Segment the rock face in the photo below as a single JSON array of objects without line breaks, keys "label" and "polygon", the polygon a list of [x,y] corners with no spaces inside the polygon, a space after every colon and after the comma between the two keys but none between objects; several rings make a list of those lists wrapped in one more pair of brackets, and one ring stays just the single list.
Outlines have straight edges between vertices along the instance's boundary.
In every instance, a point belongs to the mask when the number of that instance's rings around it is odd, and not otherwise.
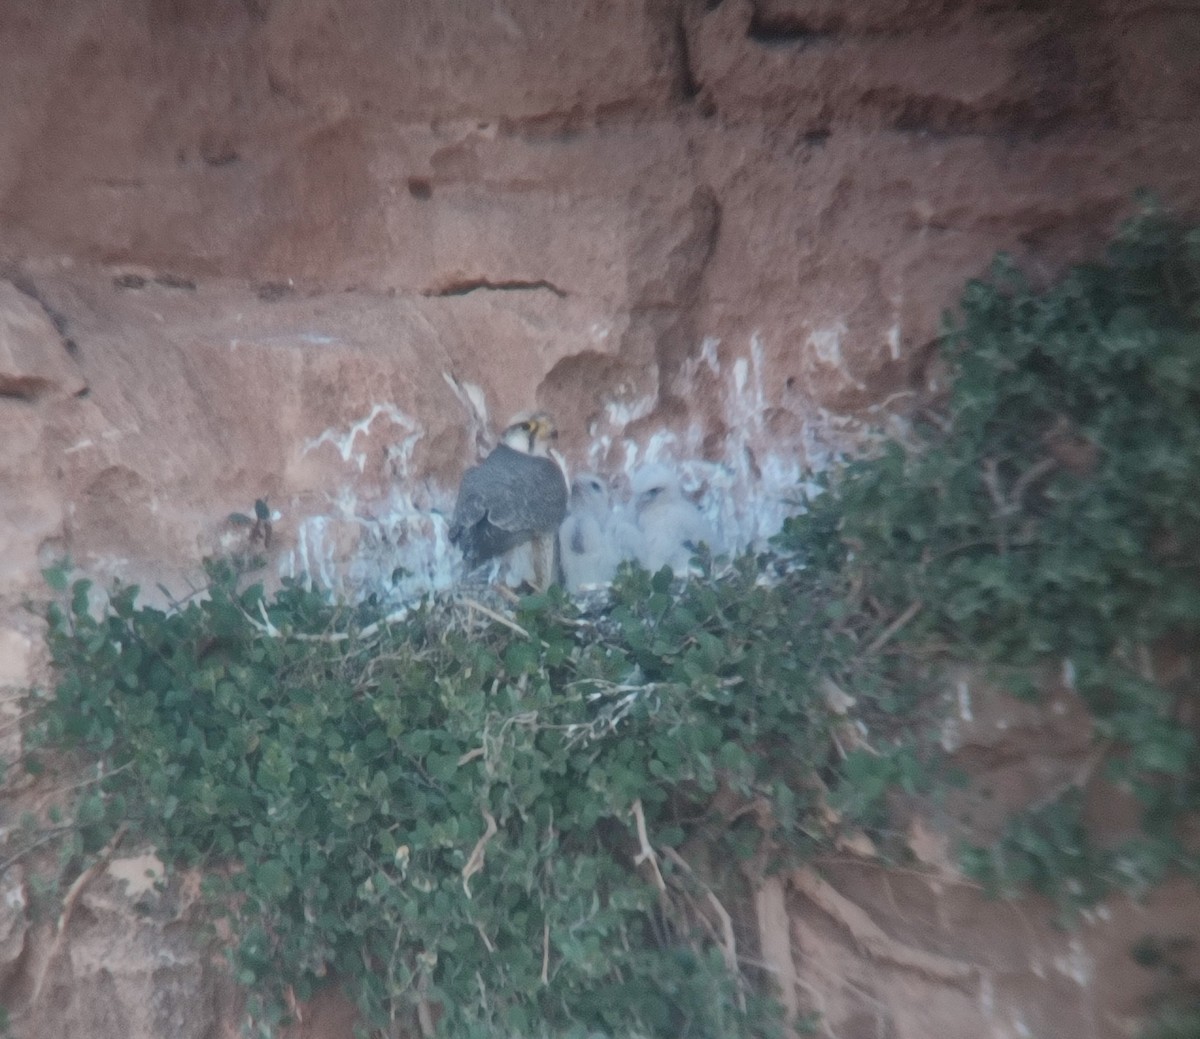
[{"label": "rock face", "polygon": [[[1148,4],[1029,5],[941,0],[878,0],[849,6],[814,0],[610,0],[568,5],[522,0],[488,10],[380,0],[105,0],[49,12],[31,0],[0,13],[7,104],[0,118],[0,260],[8,274],[0,345],[6,532],[0,564],[15,580],[33,548],[55,542],[93,570],[139,575],[188,566],[231,536],[221,520],[264,496],[280,514],[271,571],[312,573],[346,592],[379,590],[399,564],[423,587],[452,579],[440,516],[460,471],[513,412],[538,405],[556,414],[569,460],[619,476],[648,455],[689,459],[689,490],[705,494],[724,540],[740,544],[771,530],[779,501],[848,439],[847,423],[881,405],[898,412],[928,381],[929,348],[964,279],[1005,248],[1045,273],[1098,245],[1144,187],[1185,211],[1197,207],[1196,15]],[[733,489],[760,502],[738,513]]]},{"label": "rock face", "polygon": [[[199,894],[199,878],[189,874],[177,879],[164,891],[156,891],[141,878],[145,857],[111,862],[82,892],[74,906],[63,940],[57,942],[55,926],[49,922],[31,927],[24,935],[24,956],[6,980],[5,995],[17,1034],[38,1037],[178,1037],[182,1039],[235,1039],[242,1000],[223,961],[196,939],[197,927],[185,914]],[[136,872],[122,875],[123,867]]]},{"label": "rock face", "polygon": [[[727,544],[770,534],[800,483],[857,434],[929,389],[931,344],[963,281],[1005,248],[1043,275],[1098,247],[1144,187],[1181,211],[1200,214],[1200,9],[1141,1],[1046,4],[975,0],[514,0],[483,6],[424,0],[97,0],[72,5],[12,0],[0,9],[0,563],[0,681],[13,689],[39,680],[35,630],[18,604],[40,590],[39,566],[68,556],[87,571],[185,591],[203,556],[246,549],[247,529],[228,518],[263,498],[275,514],[267,577],[306,573],[348,595],[446,586],[455,575],[444,522],[458,476],[512,413],[538,405],[555,413],[569,462],[622,479],[639,461],[676,458]],[[1000,910],[957,888],[953,904],[906,891],[897,902],[942,921],[905,937],[955,956],[989,948],[1034,1012],[1021,1020],[981,1010],[999,990],[885,971],[866,988],[846,982],[875,966],[796,889],[788,889],[798,966],[837,1035],[1123,1036],[1151,979],[1128,980],[1120,924],[1099,925],[1083,942],[1088,971],[1025,959]],[[110,1022],[57,1019],[52,1034],[150,1036],[151,1018],[113,1011]],[[5,949],[28,933],[15,897]],[[136,939],[148,972],[163,936]],[[856,898],[873,882],[847,873]],[[1122,904],[1114,921],[1142,912]]]}]

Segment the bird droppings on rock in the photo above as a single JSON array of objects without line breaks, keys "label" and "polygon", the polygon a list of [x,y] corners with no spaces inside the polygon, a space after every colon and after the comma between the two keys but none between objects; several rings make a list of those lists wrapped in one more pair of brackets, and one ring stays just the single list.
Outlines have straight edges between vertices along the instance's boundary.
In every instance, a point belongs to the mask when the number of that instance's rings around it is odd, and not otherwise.
[{"label": "bird droppings on rock", "polygon": [[[268,494],[278,512],[262,580],[305,577],[344,597],[408,600],[462,581],[460,555],[447,536],[455,486],[491,445],[494,420],[535,403],[556,413],[572,470],[604,474],[622,502],[639,466],[668,463],[729,551],[761,543],[804,501],[810,479],[887,417],[867,409],[945,379],[927,363],[943,311],[1001,249],[1048,274],[1096,250],[1142,185],[1184,211],[1198,211],[1195,14],[1180,5],[1100,5],[1080,20],[1052,4],[728,0],[695,5],[664,21],[662,4],[515,1],[483,18],[463,4],[353,0],[333,33],[327,4],[96,2],[26,6],[0,28],[0,278],[0,377],[15,393],[0,398],[0,607],[25,624],[24,597],[45,595],[40,566],[67,555],[102,584],[114,577],[186,592],[229,514]],[[832,1034],[1011,1036],[1023,1029],[1064,1039],[1135,1035],[1156,975],[1129,963],[1129,940],[1151,933],[1200,933],[1194,890],[1180,881],[1114,911],[1085,934],[1095,968],[1085,989],[1052,965],[1072,952],[1039,910],[987,901],[952,877],[936,880],[843,865],[839,888],[908,944],[943,951],[964,934],[988,962],[975,991],[871,958],[846,929],[800,898],[786,905],[797,965]],[[38,1034],[117,1039],[237,1033],[242,1008],[206,958],[163,967],[186,944],[179,924],[152,928],[130,908],[95,904],[73,921],[63,998],[45,1010]],[[305,1007],[292,1037],[345,1039],[355,1023],[326,996]],[[2,922],[6,1005],[15,1011],[28,919],[19,907]],[[996,729],[993,757],[1058,768],[1061,739],[1035,749]],[[471,284],[557,287],[424,298],[422,288]],[[196,291],[170,291],[153,279],[164,270]]]}]

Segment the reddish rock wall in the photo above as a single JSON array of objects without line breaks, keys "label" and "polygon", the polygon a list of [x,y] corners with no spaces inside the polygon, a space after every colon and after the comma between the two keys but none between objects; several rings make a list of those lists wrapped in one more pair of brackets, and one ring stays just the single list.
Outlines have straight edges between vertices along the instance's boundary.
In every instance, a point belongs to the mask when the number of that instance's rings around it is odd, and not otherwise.
[{"label": "reddish rock wall", "polygon": [[[1044,271],[1097,245],[1143,186],[1184,210],[1197,207],[1197,17],[1176,6],[881,0],[846,6],[807,0],[553,4],[531,0],[456,15],[457,5],[193,0],[46,5],[28,0],[0,12],[7,104],[0,113],[0,254],[15,285],[47,308],[41,341],[4,364],[5,427],[53,426],[35,441],[51,456],[10,462],[9,481],[42,482],[43,513],[15,524],[28,543],[62,535],[79,560],[194,561],[205,522],[267,493],[290,521],[309,514],[336,477],[373,503],[396,476],[449,488],[475,448],[474,416],[446,379],[477,388],[491,425],[536,402],[556,412],[572,459],[619,469],[630,460],[623,440],[674,430],[673,451],[754,473],[773,452],[818,465],[836,420],[919,387],[941,312],[998,248],[1016,250]],[[106,501],[145,503],[127,547]],[[353,467],[312,442],[340,443],[385,403],[357,437]],[[384,450],[411,435],[402,475]],[[21,385],[41,386],[30,409]]]},{"label": "reddish rock wall", "polygon": [[[439,517],[457,477],[499,421],[535,403],[555,411],[570,459],[619,471],[654,452],[686,458],[731,541],[763,534],[777,515],[778,499],[868,420],[926,388],[929,345],[963,281],[1006,248],[1044,274],[1098,247],[1142,187],[1183,211],[1200,214],[1200,10],[1190,3],[982,0],[514,0],[480,5],[382,0],[11,0],[0,7],[0,493],[0,681],[11,689],[39,679],[37,623],[17,608],[22,594],[39,593],[38,565],[67,553],[91,572],[180,585],[204,555],[235,538],[224,517],[265,495],[280,514],[271,573],[307,571],[348,592],[370,586],[402,560],[428,585],[448,579]],[[874,962],[793,891],[797,968],[837,1036],[1025,1035],[973,976],[943,1000],[901,983],[853,981]],[[1081,946],[1093,969],[1079,973],[1040,960],[983,919],[1012,912],[972,905],[910,938],[957,957],[981,946],[1012,969],[1033,1035],[1125,1036],[1152,977],[1127,983],[1123,924]],[[112,1033],[58,1017],[39,1034],[142,1035],[114,1010]],[[914,914],[937,908],[904,891],[894,896]],[[749,511],[727,504],[750,487],[761,493]],[[1020,908],[1044,936],[1044,906]],[[848,871],[844,886],[862,901],[863,877]]]}]

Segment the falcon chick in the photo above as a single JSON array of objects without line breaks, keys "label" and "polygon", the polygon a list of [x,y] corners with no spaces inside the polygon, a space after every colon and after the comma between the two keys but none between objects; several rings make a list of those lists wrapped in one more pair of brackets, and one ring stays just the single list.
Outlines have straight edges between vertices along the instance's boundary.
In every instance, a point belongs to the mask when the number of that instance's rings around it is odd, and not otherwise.
[{"label": "falcon chick", "polygon": [[642,540],[638,560],[648,571],[655,572],[668,564],[677,576],[686,576],[690,569],[690,562],[702,542],[716,549],[715,533],[710,523],[693,503],[684,497],[677,474],[666,465],[654,464],[639,469],[631,479],[633,511]]},{"label": "falcon chick", "polygon": [[557,437],[557,431],[547,415],[538,413],[507,426],[497,447],[479,464],[464,472],[449,529],[449,540],[462,550],[467,570],[472,570],[494,556],[505,556],[512,571],[515,557],[526,545],[532,558],[532,585],[539,591],[545,590],[555,578],[555,548],[557,531],[567,511],[567,488],[564,472],[550,454],[550,442]]},{"label": "falcon chick", "polygon": [[574,594],[586,586],[610,583],[620,563],[626,559],[636,558],[640,537],[637,529],[615,513],[612,506],[609,483],[602,475],[585,471],[573,478],[568,515],[559,530],[560,555],[565,587]]}]

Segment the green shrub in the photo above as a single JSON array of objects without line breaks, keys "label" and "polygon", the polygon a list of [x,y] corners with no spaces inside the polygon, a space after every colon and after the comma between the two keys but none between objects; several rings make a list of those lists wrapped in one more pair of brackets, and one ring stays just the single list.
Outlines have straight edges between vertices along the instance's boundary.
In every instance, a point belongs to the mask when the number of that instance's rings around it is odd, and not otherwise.
[{"label": "green shrub", "polygon": [[[788,848],[800,855],[831,841],[830,801],[847,827],[878,819],[897,750],[858,762],[833,756],[822,678],[856,685],[855,638],[827,622],[834,594],[801,569],[764,583],[765,556],[672,592],[669,574],[626,573],[604,613],[589,618],[557,593],[525,599],[507,625],[472,603],[426,603],[398,621],[361,627],[352,611],[291,585],[268,604],[258,586],[240,594],[228,575],[212,584],[209,596],[172,613],[135,606],[135,589],[118,590],[100,620],[89,614],[86,582],[76,586],[72,608],[51,610],[51,642],[60,678],[46,736],[79,741],[105,755],[114,771],[103,795],[171,860],[208,866],[235,865],[214,892],[236,920],[238,980],[267,993],[286,983],[304,998],[331,972],[348,984],[374,1023],[440,1006],[446,1035],[771,1035],[773,1015],[730,971],[702,921],[705,888],[744,885],[737,864]],[[699,837],[720,865],[704,878],[678,851]],[[662,859],[638,865],[637,811]],[[849,799],[841,787],[852,778],[859,792]]]},{"label": "green shrub", "polygon": [[803,543],[814,523],[836,528],[853,553],[849,566],[886,611],[924,606],[900,635],[913,655],[1000,664],[1017,692],[1029,693],[1033,664],[1055,661],[1091,710],[1096,734],[1109,745],[1104,772],[1143,801],[1146,838],[1104,855],[1091,846],[1072,797],[1020,816],[994,851],[973,848],[969,860],[981,876],[1003,888],[1030,879],[1043,891],[1060,892],[1072,872],[1070,900],[1092,901],[1115,876],[1141,886],[1187,850],[1178,845],[1178,821],[1200,805],[1200,754],[1194,722],[1199,698],[1195,680],[1172,681],[1171,657],[1193,656],[1200,629],[1200,235],[1150,207],[1123,228],[1105,262],[1077,267],[1052,286],[1038,291],[1002,256],[987,282],[971,282],[941,344],[952,377],[944,406],[919,414],[907,443],[889,442],[879,457],[851,464],[833,480],[833,491],[790,531],[790,543]]},{"label": "green shrub", "polygon": [[[303,997],[333,976],[349,987],[373,1024],[438,1018],[443,1035],[748,1037],[775,1034],[778,1015],[731,960],[743,953],[712,913],[713,902],[744,899],[755,875],[800,861],[864,830],[886,853],[889,791],[924,785],[937,723],[923,690],[944,661],[996,663],[1031,686],[1034,666],[1056,661],[1091,710],[1107,772],[1144,802],[1144,835],[1117,850],[1095,847],[1073,788],[1016,816],[999,843],[967,850],[967,866],[1000,894],[1032,886],[1068,905],[1087,905],[1114,882],[1144,886],[1190,857],[1178,830],[1200,795],[1194,685],[1171,685],[1154,663],[1175,646],[1194,646],[1200,611],[1200,240],[1151,210],[1122,232],[1105,263],[1082,267],[1041,291],[1000,260],[989,283],[971,283],[943,345],[955,378],[941,411],[918,415],[910,437],[844,469],[804,515],[788,522],[775,549],[678,586],[667,575],[624,571],[604,608],[584,612],[555,592],[522,600],[511,619],[470,600],[425,602],[400,619],[377,621],[292,585],[271,600],[217,570],[208,595],[169,613],[135,606],[135,589],[118,589],[102,617],[89,614],[86,581],[49,614],[58,686],[43,723],[45,740],[81,743],[106,760],[108,772],[80,804],[73,854],[94,852],[124,820],[171,861],[210,867],[214,902],[233,918],[237,977],[261,995],[260,1023],[278,1018],[282,985]],[[850,697],[868,735],[838,714]]]},{"label": "green shrub", "polygon": [[1156,1015],[1143,1031],[1139,1033],[1139,1039],[1200,1039],[1200,1006],[1196,1006],[1194,999],[1192,1006],[1173,1007],[1165,1009]]}]

